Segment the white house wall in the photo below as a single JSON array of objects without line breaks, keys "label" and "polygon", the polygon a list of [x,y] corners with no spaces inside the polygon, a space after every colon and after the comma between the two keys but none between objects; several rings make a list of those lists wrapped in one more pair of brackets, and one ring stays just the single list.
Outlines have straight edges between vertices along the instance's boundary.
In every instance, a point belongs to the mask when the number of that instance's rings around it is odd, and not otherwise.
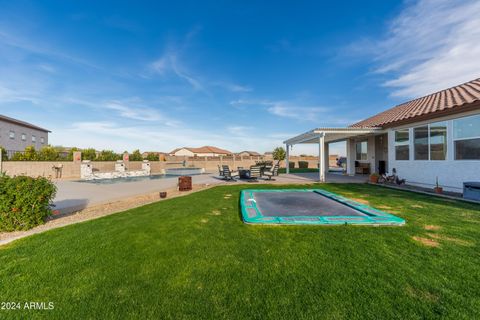
[{"label": "white house wall", "polygon": [[[480,113],[480,111],[466,114],[447,117],[416,123],[401,127],[394,128],[388,131],[388,147],[389,169],[396,168],[398,174],[401,178],[405,178],[409,184],[425,187],[431,187],[435,186],[437,176],[440,185],[447,191],[461,192],[463,188],[463,182],[470,181],[480,181],[480,160],[454,160],[453,131],[453,119]],[[447,121],[447,160],[414,160],[413,127],[441,121]],[[409,127],[410,133],[410,160],[395,160],[395,130]]]}]

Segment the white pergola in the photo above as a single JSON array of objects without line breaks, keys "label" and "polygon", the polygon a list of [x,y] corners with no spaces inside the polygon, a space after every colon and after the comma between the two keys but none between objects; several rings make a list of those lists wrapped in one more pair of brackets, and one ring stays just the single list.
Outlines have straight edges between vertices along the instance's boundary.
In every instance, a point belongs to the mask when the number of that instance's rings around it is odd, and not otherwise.
[{"label": "white pergola", "polygon": [[359,128],[348,127],[344,128],[317,128],[284,141],[286,148],[286,172],[289,173],[289,155],[291,146],[298,144],[319,144],[319,182],[325,182],[325,174],[328,163],[328,150],[326,153],[326,146],[330,143],[342,141],[355,137],[356,138],[361,138],[362,136],[366,136],[383,132],[382,128],[369,127],[371,128]]}]

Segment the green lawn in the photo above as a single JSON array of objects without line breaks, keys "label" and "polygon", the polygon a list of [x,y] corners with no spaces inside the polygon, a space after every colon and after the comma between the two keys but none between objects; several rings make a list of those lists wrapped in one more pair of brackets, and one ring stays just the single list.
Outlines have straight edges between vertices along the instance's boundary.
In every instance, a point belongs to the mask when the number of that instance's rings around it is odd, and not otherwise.
[{"label": "green lawn", "polygon": [[[92,221],[66,227],[30,237],[0,248],[0,301],[50,301],[54,303],[54,311],[0,311],[0,319],[45,317],[61,319],[141,318],[160,319],[165,318],[182,319],[217,318],[230,319],[423,319],[429,318],[480,319],[480,206],[445,200],[367,185],[339,184],[321,185],[325,189],[356,199],[365,199],[373,206],[405,218],[408,224],[402,227],[341,226],[331,227],[307,226],[256,226],[242,224],[239,213],[239,191],[246,186],[232,184],[149,205]],[[437,238],[438,247],[428,247],[412,237]],[[441,227],[437,230],[424,230],[426,225]]]}]

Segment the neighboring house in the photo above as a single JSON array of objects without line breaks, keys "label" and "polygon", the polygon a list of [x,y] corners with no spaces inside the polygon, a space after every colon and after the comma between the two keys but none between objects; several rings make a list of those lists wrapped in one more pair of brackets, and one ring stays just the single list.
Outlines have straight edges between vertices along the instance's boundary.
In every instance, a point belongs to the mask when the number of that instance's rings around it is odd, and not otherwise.
[{"label": "neighboring house", "polygon": [[35,147],[37,150],[44,146],[48,145],[48,135],[51,131],[23,121],[15,119],[2,115],[0,115],[0,146],[9,151],[23,151],[26,147],[31,146]]},{"label": "neighboring house", "polygon": [[213,156],[211,157],[218,156],[225,156],[232,155],[232,152],[219,148],[211,146],[205,146],[197,148],[186,147],[178,148],[174,150],[169,154],[172,156],[187,156],[191,157],[198,156]]},{"label": "neighboring house", "polygon": [[243,151],[238,153],[235,155],[239,156],[250,157],[248,156],[253,156],[257,157],[262,155],[261,154],[257,152],[253,151]]},{"label": "neighboring house", "polygon": [[461,192],[465,181],[480,181],[480,78],[466,83],[419,98],[399,105],[345,128],[318,128],[286,141],[287,153],[291,145],[305,143],[314,143],[319,145],[320,162],[320,181],[325,180],[325,163],[328,156],[328,143],[346,141],[347,145],[347,173],[355,174],[355,166],[366,166],[376,173],[384,167],[389,172],[396,168],[398,175],[411,184],[426,187],[434,187],[438,176],[438,183],[447,190]]}]

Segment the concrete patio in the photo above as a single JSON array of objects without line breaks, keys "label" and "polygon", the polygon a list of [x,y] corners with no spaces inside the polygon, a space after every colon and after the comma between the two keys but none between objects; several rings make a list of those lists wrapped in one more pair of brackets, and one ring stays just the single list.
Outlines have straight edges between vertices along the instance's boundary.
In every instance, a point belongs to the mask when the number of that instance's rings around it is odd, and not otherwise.
[{"label": "concrete patio", "polygon": [[[178,178],[165,178],[166,179],[136,181],[110,184],[103,184],[68,181],[59,181],[55,182],[58,189],[56,197],[54,201],[55,209],[62,213],[69,213],[82,210],[94,205],[98,205],[104,203],[110,203],[115,201],[156,192],[171,190],[177,187]],[[271,181],[260,179],[258,183],[293,184],[305,184],[318,183],[318,173],[312,172],[308,173],[302,173],[282,174]],[[207,175],[193,176],[193,184],[207,186],[225,184],[238,184],[242,183],[254,187],[256,183],[250,183],[244,180],[238,180],[234,182],[227,182],[219,178],[212,174]],[[364,183],[367,178],[362,176],[348,176],[334,173],[326,175],[328,183]]]}]

